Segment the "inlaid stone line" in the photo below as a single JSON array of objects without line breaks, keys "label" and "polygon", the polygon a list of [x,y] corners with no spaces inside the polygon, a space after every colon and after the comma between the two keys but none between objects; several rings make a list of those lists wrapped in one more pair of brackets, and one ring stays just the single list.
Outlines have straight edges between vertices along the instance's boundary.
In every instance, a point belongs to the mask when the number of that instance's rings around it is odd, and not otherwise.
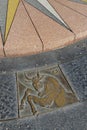
[{"label": "inlaid stone line", "polygon": [[81,15],[85,16],[86,18],[87,16],[87,4],[83,4],[69,0],[65,0],[59,1],[61,0],[54,0],[57,2],[63,5],[64,6],[65,6],[78,13]]},{"label": "inlaid stone line", "polygon": [[69,1],[76,2],[82,4],[87,4],[87,0],[71,0]]},{"label": "inlaid stone line", "polygon": [[3,47],[3,42],[1,30],[1,26],[0,29],[0,58],[4,56]]},{"label": "inlaid stone line", "polygon": [[63,5],[58,2],[56,2],[57,0],[56,1],[48,0],[60,14],[64,20],[65,20],[68,25],[69,23],[70,28],[71,27],[73,31],[76,35],[76,40],[78,40],[79,42],[79,40],[87,37],[87,23],[86,25],[87,21],[87,17],[86,17],[82,15],[77,12],[76,12],[69,8]]},{"label": "inlaid stone line", "polygon": [[78,101],[74,93],[66,80],[63,75],[61,71],[58,66],[59,65],[55,65],[51,66],[43,68],[38,68],[38,70],[22,71],[17,73],[17,78],[18,90],[19,108],[19,116],[22,117],[34,115],[36,115],[47,112],[52,111],[56,109]]},{"label": "inlaid stone line", "polygon": [[68,24],[66,23],[65,22],[62,18],[54,8],[48,1],[49,0],[24,0],[27,2],[31,5],[36,8],[43,13],[51,18],[59,24],[67,29],[72,32],[72,31]]}]

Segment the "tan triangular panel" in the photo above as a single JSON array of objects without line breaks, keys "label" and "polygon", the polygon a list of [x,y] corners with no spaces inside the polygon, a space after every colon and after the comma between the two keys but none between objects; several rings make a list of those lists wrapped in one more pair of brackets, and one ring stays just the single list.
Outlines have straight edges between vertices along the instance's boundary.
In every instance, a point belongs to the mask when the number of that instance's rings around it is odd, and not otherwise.
[{"label": "tan triangular panel", "polygon": [[42,50],[42,44],[38,36],[30,19],[25,9],[23,4],[21,3],[23,2],[20,2],[15,16],[14,20],[12,25],[8,36],[5,44],[5,51],[7,56],[18,56],[32,54],[39,52],[43,51]]}]

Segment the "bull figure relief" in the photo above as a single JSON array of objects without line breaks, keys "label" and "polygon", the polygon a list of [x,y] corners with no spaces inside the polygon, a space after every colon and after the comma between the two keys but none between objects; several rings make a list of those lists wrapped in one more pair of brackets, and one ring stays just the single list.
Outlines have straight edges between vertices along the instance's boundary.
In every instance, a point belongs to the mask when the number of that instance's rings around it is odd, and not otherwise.
[{"label": "bull figure relief", "polygon": [[[33,114],[34,115],[38,113],[38,111],[36,106],[39,105],[40,107],[47,108],[45,107],[49,108],[53,108],[54,106],[59,107],[66,106],[64,105],[72,103],[76,101],[76,98],[72,90],[70,91],[69,91],[60,85],[60,84],[55,76],[47,75],[40,75],[40,73],[37,73],[35,77],[34,75],[31,79],[30,77],[26,72],[25,74],[25,82],[30,82],[28,81],[32,82],[32,87],[35,89],[30,88],[30,87],[26,89],[22,98],[21,97],[20,109],[24,109],[24,105],[26,101],[27,101],[27,102],[30,106],[31,110]],[[36,91],[37,95],[34,95],[33,92]]]}]

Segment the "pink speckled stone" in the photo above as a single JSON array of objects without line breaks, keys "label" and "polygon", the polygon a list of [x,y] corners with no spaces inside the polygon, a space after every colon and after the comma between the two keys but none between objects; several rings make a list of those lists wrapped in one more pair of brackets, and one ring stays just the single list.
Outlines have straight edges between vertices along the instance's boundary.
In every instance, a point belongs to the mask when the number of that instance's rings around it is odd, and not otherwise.
[{"label": "pink speckled stone", "polygon": [[4,46],[5,50],[6,56],[17,56],[28,55],[35,54],[41,52],[42,52],[42,43],[39,38],[36,31],[35,30],[35,29],[26,11],[22,2],[20,2],[15,16],[14,20],[12,25],[8,36],[5,44],[5,48]]},{"label": "pink speckled stone", "polygon": [[76,2],[72,2],[73,0],[72,1],[66,0],[60,0],[62,1],[58,0],[54,0],[56,1],[63,4],[64,5],[74,10],[75,11],[76,11],[81,14],[85,16],[87,16],[87,4],[81,4]]},{"label": "pink speckled stone", "polygon": [[72,33],[63,27],[59,24],[54,21],[50,18],[42,13],[38,10],[30,5],[26,2],[24,2],[26,8],[34,24],[37,29],[38,32],[43,42],[44,46],[44,51],[51,50],[58,48],[60,48],[72,43],[74,41],[74,37],[73,33]]},{"label": "pink speckled stone", "polygon": [[86,37],[87,37],[87,17],[86,17],[82,15],[77,12],[76,12],[71,9],[70,9],[67,7],[60,4],[59,3],[52,0],[48,0],[54,7],[57,11],[58,13],[59,11],[59,13],[67,24],[69,25],[76,35],[76,40],[82,39]]}]

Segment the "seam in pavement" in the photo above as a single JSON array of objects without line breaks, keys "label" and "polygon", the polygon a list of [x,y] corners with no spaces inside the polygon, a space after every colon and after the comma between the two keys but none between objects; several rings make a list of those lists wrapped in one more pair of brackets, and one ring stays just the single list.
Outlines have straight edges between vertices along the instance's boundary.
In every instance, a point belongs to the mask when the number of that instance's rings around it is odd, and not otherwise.
[{"label": "seam in pavement", "polygon": [[19,92],[17,80],[18,76],[17,78],[17,72],[15,73],[16,81],[16,87],[17,93],[16,91],[17,95],[17,105],[18,109],[16,110],[18,110],[17,115],[18,113],[18,118],[20,118],[19,107]]},{"label": "seam in pavement", "polygon": [[87,16],[84,14],[68,6],[56,0],[53,0],[56,2],[72,10],[75,12],[80,14],[81,15],[82,15],[87,18]]},{"label": "seam in pavement", "polygon": [[6,57],[6,53],[4,47],[3,48],[4,57]]},{"label": "seam in pavement", "polygon": [[[15,13],[13,17],[13,20],[12,21],[9,29],[6,37],[4,40],[4,43],[3,43],[5,47],[5,44],[7,39],[10,32],[10,30],[11,28],[16,15],[17,10],[20,3],[20,0],[19,2],[16,9]],[[5,38],[5,36],[6,30],[7,18],[8,13],[7,12],[6,17],[5,28],[4,37]],[[7,7],[7,11],[8,11],[8,8],[9,2],[8,0]]]},{"label": "seam in pavement", "polygon": [[4,48],[4,41],[2,37],[3,37],[2,34],[1,26],[0,25],[0,30],[2,43],[3,49],[2,47],[5,58],[6,56]]},{"label": "seam in pavement", "polygon": [[38,31],[31,17],[30,16],[29,12],[28,12],[24,3],[23,0],[22,1],[22,2],[27,14],[30,19],[35,30],[42,44],[42,53],[44,50],[44,45],[43,40],[42,40]]}]

